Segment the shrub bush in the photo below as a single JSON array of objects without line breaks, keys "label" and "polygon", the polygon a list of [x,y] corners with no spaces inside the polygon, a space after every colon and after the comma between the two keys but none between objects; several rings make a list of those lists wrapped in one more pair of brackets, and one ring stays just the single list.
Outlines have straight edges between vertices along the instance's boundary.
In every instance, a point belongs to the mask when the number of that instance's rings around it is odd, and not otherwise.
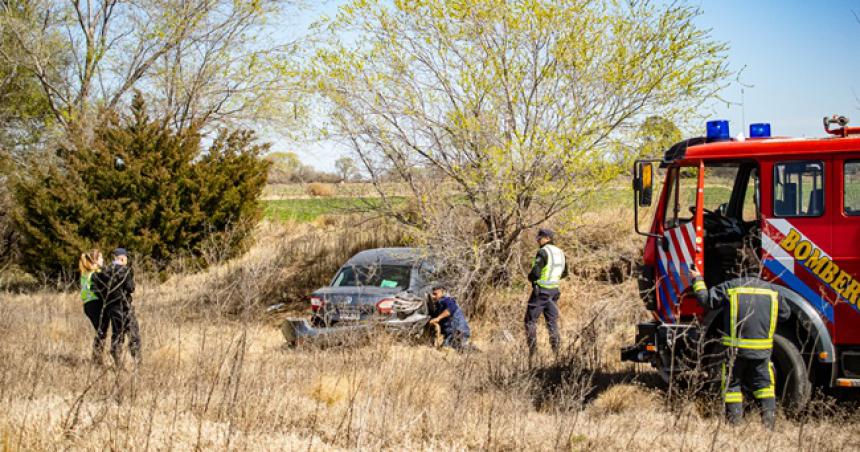
[{"label": "shrub bush", "polygon": [[201,135],[197,129],[175,132],[163,121],[149,119],[143,97],[138,93],[133,100],[130,117],[122,119],[116,114],[85,146],[83,140],[60,149],[54,162],[32,161],[24,174],[17,178],[13,187],[15,206],[13,217],[22,240],[21,252],[24,266],[32,272],[56,275],[72,269],[81,250],[97,246],[107,250],[117,246],[128,247],[133,254],[146,257],[157,265],[165,265],[178,252],[198,252],[198,246],[213,235],[230,230],[228,250],[240,251],[246,236],[260,215],[257,200],[266,182],[268,163],[259,158],[268,146],[255,144],[253,132],[221,130],[207,149],[201,148]]}]

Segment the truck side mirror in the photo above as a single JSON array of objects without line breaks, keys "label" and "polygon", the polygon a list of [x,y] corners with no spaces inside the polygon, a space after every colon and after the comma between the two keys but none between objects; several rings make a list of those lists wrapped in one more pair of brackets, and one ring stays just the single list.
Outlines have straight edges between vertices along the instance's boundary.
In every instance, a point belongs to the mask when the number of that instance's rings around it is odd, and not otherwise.
[{"label": "truck side mirror", "polygon": [[636,163],[634,178],[634,189],[637,194],[637,202],[640,207],[646,207],[650,206],[652,202],[653,184],[653,163],[640,161]]}]

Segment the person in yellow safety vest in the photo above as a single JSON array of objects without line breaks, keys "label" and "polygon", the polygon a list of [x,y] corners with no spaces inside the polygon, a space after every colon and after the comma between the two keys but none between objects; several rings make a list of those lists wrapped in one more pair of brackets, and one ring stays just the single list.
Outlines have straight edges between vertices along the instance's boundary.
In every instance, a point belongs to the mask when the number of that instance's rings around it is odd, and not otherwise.
[{"label": "person in yellow safety vest", "polygon": [[731,279],[708,290],[699,272],[694,267],[690,272],[694,279],[693,288],[699,303],[707,309],[722,309],[722,343],[727,349],[727,361],[722,368],[722,388],[728,422],[735,425],[739,424],[743,417],[743,388],[751,392],[761,408],[762,421],[767,428],[773,429],[775,422],[775,412],[776,408],[774,375],[771,360],[776,323],[788,320],[791,314],[789,307],[776,286],[757,278],[745,277]]},{"label": "person in yellow safety vest", "polygon": [[525,326],[530,363],[537,352],[537,340],[536,323],[542,314],[545,318],[553,352],[557,355],[559,350],[560,336],[558,329],[558,322],[559,312],[557,304],[560,296],[560,280],[568,276],[568,269],[564,253],[557,247],[552,244],[554,233],[548,229],[538,229],[537,240],[540,248],[534,260],[532,269],[528,277],[533,286],[525,314]]},{"label": "person in yellow safety vest", "polygon": [[100,270],[103,265],[104,261],[103,257],[99,250],[95,249],[81,254],[79,259],[80,281],[81,288],[80,297],[83,304],[84,312],[90,321],[96,333],[93,342],[92,358],[94,363],[98,364],[102,364],[102,355],[109,322],[108,316],[104,312],[103,302],[99,298],[93,289],[92,284],[93,275]]}]

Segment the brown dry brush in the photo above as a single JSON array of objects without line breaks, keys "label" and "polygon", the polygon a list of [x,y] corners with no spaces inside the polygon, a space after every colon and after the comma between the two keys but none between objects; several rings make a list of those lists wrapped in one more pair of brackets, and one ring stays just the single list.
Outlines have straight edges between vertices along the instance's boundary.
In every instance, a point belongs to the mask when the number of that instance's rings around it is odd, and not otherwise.
[{"label": "brown dry brush", "polygon": [[336,221],[341,227],[319,228],[290,224],[284,226],[264,223],[259,227],[257,243],[245,256],[216,265],[209,271],[190,276],[179,275],[168,282],[168,286],[177,287],[176,300],[191,313],[204,309],[232,315],[243,314],[246,310],[279,303],[287,303],[291,308],[305,307],[307,297],[314,289],[327,285],[338,268],[353,255],[368,248],[402,246],[408,243],[408,238],[400,230],[380,221],[364,221],[357,218],[347,217]]}]

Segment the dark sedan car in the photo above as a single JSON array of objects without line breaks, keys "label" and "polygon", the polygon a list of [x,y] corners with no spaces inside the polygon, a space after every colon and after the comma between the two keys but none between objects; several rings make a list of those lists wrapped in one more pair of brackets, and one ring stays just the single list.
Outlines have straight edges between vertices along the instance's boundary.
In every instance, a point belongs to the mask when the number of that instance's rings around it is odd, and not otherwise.
[{"label": "dark sedan car", "polygon": [[348,260],[337,272],[329,286],[321,288],[313,292],[310,297],[311,308],[313,312],[312,321],[315,326],[331,326],[338,323],[357,322],[370,319],[376,316],[386,316],[391,313],[395,295],[407,291],[418,296],[425,296],[430,290],[431,280],[435,270],[432,261],[424,256],[415,248],[379,248],[360,252]]}]

